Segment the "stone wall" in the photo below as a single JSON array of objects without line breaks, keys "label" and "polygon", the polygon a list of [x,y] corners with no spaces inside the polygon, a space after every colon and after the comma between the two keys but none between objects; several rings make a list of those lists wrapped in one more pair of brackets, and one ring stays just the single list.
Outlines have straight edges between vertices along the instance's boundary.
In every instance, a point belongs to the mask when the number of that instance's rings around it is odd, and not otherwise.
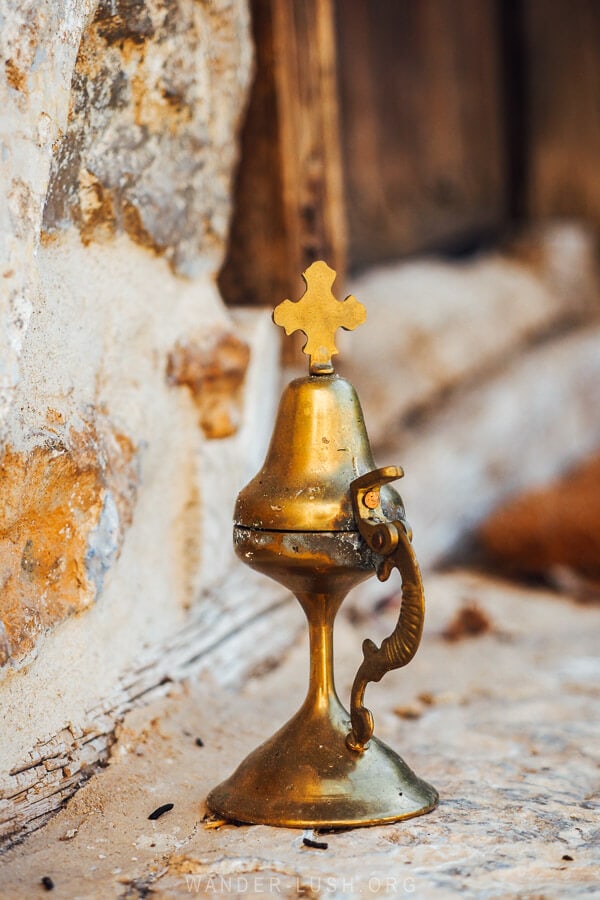
[{"label": "stone wall", "polygon": [[2,340],[0,375],[0,700],[3,712],[1,817],[8,835],[38,823],[75,788],[109,745],[116,720],[128,704],[198,658],[243,622],[259,618],[275,596],[239,589],[230,615],[221,614],[232,602],[231,510],[237,489],[257,465],[277,389],[277,341],[263,312],[232,315],[222,304],[214,281],[224,253],[238,133],[252,70],[249,12],[244,0],[41,0],[6,0],[0,18],[3,65],[1,129]]}]

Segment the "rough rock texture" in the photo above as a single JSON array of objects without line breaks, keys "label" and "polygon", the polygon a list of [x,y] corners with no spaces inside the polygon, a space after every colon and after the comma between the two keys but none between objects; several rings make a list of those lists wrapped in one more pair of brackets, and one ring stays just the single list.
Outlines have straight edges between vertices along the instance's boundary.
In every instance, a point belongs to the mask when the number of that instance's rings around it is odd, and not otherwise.
[{"label": "rough rock texture", "polygon": [[81,35],[86,19],[93,7],[93,0],[78,3],[20,2],[15,1],[3,4],[0,32],[0,54],[4,62],[4,79],[0,87],[1,105],[0,124],[2,187],[2,201],[0,205],[0,234],[2,238],[2,368],[0,372],[0,437],[6,434],[5,420],[10,408],[14,388],[19,379],[19,358],[33,308],[38,271],[34,256],[39,240],[43,207],[47,191],[54,143],[67,122],[71,78]]},{"label": "rough rock texture", "polygon": [[596,456],[577,467],[562,478],[532,491],[524,493],[500,507],[478,528],[478,537],[489,561],[514,575],[536,576],[551,581],[566,577],[570,572],[574,579],[581,577],[583,583],[588,580],[596,583],[596,594],[600,596],[600,458]]},{"label": "rough rock texture", "polygon": [[[169,355],[180,340],[198,330],[198,301],[203,296],[196,283],[177,283],[162,260],[147,259],[147,252],[123,239],[112,246],[82,248],[75,235],[71,247],[45,249],[47,278],[54,264],[64,292],[51,307],[54,317],[62,309],[60,328],[40,327],[30,334],[32,378],[39,355],[62,359],[61,348],[70,345],[69,365],[45,372],[43,387],[53,394],[55,407],[70,422],[79,414],[71,386],[75,382],[93,398],[98,409],[110,409],[110,420],[135,437],[135,501],[129,526],[120,518],[120,553],[110,557],[101,588],[84,578],[78,595],[80,612],[49,631],[43,617],[52,601],[54,613],[66,616],[75,611],[68,603],[58,606],[51,580],[29,579],[20,562],[30,539],[42,564],[55,563],[46,539],[50,501],[67,520],[77,519],[79,531],[68,545],[62,536],[51,552],[64,556],[77,549],[74,565],[85,573],[94,540],[95,493],[85,494],[73,467],[61,465],[52,491],[31,498],[44,529],[34,532],[32,519],[19,523],[17,547],[6,541],[5,550],[19,567],[16,582],[23,602],[19,634],[11,632],[13,643],[28,641],[39,624],[35,645],[20,661],[20,670],[8,672],[0,687],[4,713],[14,726],[2,732],[2,793],[10,801],[2,816],[8,830],[29,827],[28,816],[48,815],[80,781],[79,758],[88,763],[108,740],[118,717],[137,697],[171,674],[168,649],[174,642],[181,664],[200,656],[232,630],[240,628],[278,600],[267,590],[256,590],[245,577],[246,594],[236,581],[231,542],[231,516],[236,493],[259,466],[276,397],[278,347],[268,315],[248,312],[229,325],[252,352],[244,383],[244,404],[240,427],[230,438],[208,441],[199,425],[196,406],[188,391],[170,385],[166,374]],[[19,385],[17,395],[28,415],[28,428],[10,453],[36,454],[35,447],[56,438],[42,413],[33,411]],[[49,741],[58,760],[71,753],[68,776],[58,768],[30,772],[17,804],[11,772],[29,764]],[[140,321],[138,299],[147,300],[148,269],[154,264],[152,287],[160,286],[154,317]],[[102,337],[102,346],[75,345],[82,318],[89,316]],[[71,729],[71,740],[88,729],[100,739],[95,743],[70,746],[65,729]],[[128,291],[104,273],[128,266]],[[83,254],[89,280],[77,287],[79,254]],[[213,326],[229,321],[214,299]],[[25,608],[36,611],[36,620],[23,618]],[[72,252],[72,275],[62,267]],[[86,475],[93,488],[100,486],[96,476]],[[57,735],[61,753],[53,748]],[[92,456],[91,473],[98,467]]]},{"label": "rough rock texture", "polygon": [[201,341],[186,341],[178,343],[169,355],[167,367],[167,377],[170,384],[187,387],[198,409],[200,425],[208,439],[227,437],[235,433],[240,424],[244,382],[250,355],[250,347],[231,332],[221,329],[216,333],[203,335]]},{"label": "rough rock texture", "polygon": [[[112,685],[106,666],[91,672],[82,653],[75,661],[81,678],[101,678],[102,698],[81,688],[86,704],[76,703],[80,698],[70,698],[69,718],[64,727],[45,733],[17,757],[19,762],[2,774],[0,808],[0,847],[4,849],[41,825],[86,781],[105,765],[115,740],[115,732],[123,718],[131,710],[167,693],[173,683],[199,671],[211,671],[214,679],[223,685],[237,684],[250,673],[269,665],[269,659],[287,648],[293,628],[285,609],[288,595],[274,585],[259,584],[253,574],[237,573],[221,580],[218,604],[210,590],[203,593],[182,627],[136,653],[132,662],[120,671],[118,684]],[[36,698],[41,705],[58,703],[51,686],[41,683]],[[17,733],[4,742],[8,753],[19,746]],[[9,694],[7,706],[8,713],[15,716],[20,712]],[[91,641],[92,662],[103,663]],[[242,631],[244,644],[241,654],[237,631]],[[27,697],[27,687],[20,686],[20,697]]]},{"label": "rough rock texture", "polygon": [[[172,690],[170,696],[130,715],[120,728],[107,767],[79,791],[48,825],[3,857],[3,889],[11,898],[29,897],[41,890],[41,878],[52,878],[55,897],[176,897],[187,896],[378,897],[556,898],[593,896],[597,890],[599,710],[597,639],[600,609],[575,605],[569,598],[520,589],[466,573],[427,578],[428,614],[422,647],[410,666],[368,687],[368,703],[375,711],[376,732],[440,791],[440,806],[426,816],[394,825],[314,835],[327,849],[306,847],[300,830],[223,825],[203,820],[205,795],[240,759],[291,715],[303,699],[307,673],[306,632],[284,660],[248,680],[240,695],[222,693],[208,677]],[[359,588],[354,599],[368,617],[357,627],[341,612],[336,633],[337,681],[341,698],[346,703],[365,635],[379,640],[391,630],[397,612],[390,603],[382,616],[363,604]],[[448,642],[442,633],[465,604],[476,603],[490,627],[478,636]],[[154,821],[148,815],[165,803],[174,807]],[[300,609],[291,607],[288,614],[299,623]]]},{"label": "rough rock texture", "polygon": [[241,112],[240,93],[247,85],[251,56],[246,5],[240,2],[197,3],[192,0],[99,0],[93,16],[82,33],[72,78],[68,122],[54,149],[43,223],[44,235],[52,235],[74,222],[86,242],[124,231],[135,241],[167,257],[177,271],[189,274],[219,263],[228,224],[231,170],[236,157],[235,134]]},{"label": "rough rock texture", "polygon": [[101,438],[96,429],[72,430],[65,440],[56,426],[60,414],[49,410],[48,416],[54,425],[55,439],[49,436],[44,446],[37,446],[28,453],[5,449],[0,465],[0,570],[2,574],[2,643],[0,662],[17,661],[33,648],[39,635],[71,614],[85,608],[101,593],[105,575],[117,557],[127,528],[131,523],[138,482],[133,445],[127,437],[105,431]]},{"label": "rough rock texture", "polygon": [[0,324],[0,640],[2,728],[0,785],[3,833],[15,835],[39,824],[71,793],[109,747],[117,720],[139,697],[209,653],[229,632],[256,619],[278,599],[273,594],[229,589],[236,577],[229,533],[236,490],[257,468],[277,392],[278,343],[264,312],[234,317],[223,306],[214,281],[224,254],[239,122],[245,106],[253,56],[245,0],[80,0],[6,1],[0,14],[0,151]]}]

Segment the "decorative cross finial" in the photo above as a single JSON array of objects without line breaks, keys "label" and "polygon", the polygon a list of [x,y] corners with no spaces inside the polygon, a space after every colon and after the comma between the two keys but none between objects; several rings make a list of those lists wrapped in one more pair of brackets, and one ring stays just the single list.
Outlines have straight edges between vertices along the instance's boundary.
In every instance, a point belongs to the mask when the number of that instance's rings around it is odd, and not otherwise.
[{"label": "decorative cross finial", "polygon": [[298,329],[308,337],[302,351],[310,357],[310,374],[329,374],[334,371],[331,358],[338,351],[334,341],[335,333],[339,327],[351,331],[366,320],[366,308],[350,294],[344,301],[338,301],[334,296],[331,289],[336,277],[336,272],[323,261],[316,261],[301,274],[307,289],[299,301],[284,300],[273,310],[273,321],[285,329],[286,334],[290,335]]}]

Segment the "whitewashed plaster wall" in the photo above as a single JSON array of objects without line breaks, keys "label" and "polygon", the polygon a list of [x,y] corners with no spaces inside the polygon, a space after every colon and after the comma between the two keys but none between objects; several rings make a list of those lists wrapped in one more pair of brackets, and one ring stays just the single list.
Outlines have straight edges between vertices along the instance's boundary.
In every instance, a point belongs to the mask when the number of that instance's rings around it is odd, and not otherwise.
[{"label": "whitewashed plaster wall", "polygon": [[0,17],[2,59],[0,159],[1,308],[0,391],[0,673],[2,796],[0,811],[5,833],[12,835],[39,822],[69,794],[108,747],[115,722],[127,704],[177,672],[232,629],[275,602],[271,595],[249,589],[249,576],[239,577],[231,549],[231,513],[236,491],[258,465],[278,389],[278,340],[264,312],[231,314],[222,304],[214,280],[224,254],[238,133],[252,70],[249,12],[243,0],[1,0]]}]

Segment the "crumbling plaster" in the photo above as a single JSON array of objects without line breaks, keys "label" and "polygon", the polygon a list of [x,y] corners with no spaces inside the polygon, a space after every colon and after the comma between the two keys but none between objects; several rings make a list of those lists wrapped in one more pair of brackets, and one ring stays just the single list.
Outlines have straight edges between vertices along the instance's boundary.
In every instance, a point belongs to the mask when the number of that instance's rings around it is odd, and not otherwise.
[{"label": "crumbling plaster", "polygon": [[[264,312],[232,314],[223,306],[214,281],[224,253],[239,127],[251,75],[252,51],[247,3],[242,0],[82,0],[27,2],[7,0],[0,15],[2,70],[0,126],[1,343],[0,354],[0,478],[4,497],[0,512],[0,617],[3,621],[0,696],[4,727],[1,740],[3,814],[15,797],[15,771],[35,759],[35,748],[57,735],[81,734],[104,705],[109,719],[132,699],[121,680],[146,655],[150,689],[160,649],[193,622],[196,638],[206,622],[205,648],[225,634],[218,612],[228,605],[233,557],[229,532],[235,492],[258,464],[277,392],[278,347]],[[237,619],[256,615],[251,592]],[[77,747],[63,778],[77,768]],[[23,827],[27,804],[21,804],[17,827]],[[98,729],[106,737],[111,721]]]}]

